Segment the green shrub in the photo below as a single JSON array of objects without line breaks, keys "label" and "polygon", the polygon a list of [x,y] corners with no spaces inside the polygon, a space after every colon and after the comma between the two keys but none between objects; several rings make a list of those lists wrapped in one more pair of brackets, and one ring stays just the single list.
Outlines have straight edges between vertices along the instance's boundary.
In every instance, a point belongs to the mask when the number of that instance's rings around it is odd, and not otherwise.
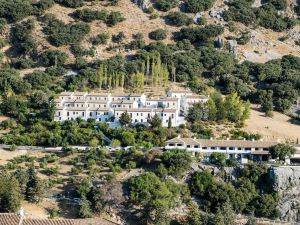
[{"label": "green shrub", "polygon": [[193,23],[193,19],[186,15],[186,14],[179,12],[173,12],[169,13],[166,17],[167,21],[170,25],[179,26],[189,25]]},{"label": "green shrub", "polygon": [[105,21],[108,26],[113,26],[120,22],[124,21],[125,19],[120,12],[112,12],[107,16],[106,21]]},{"label": "green shrub", "polygon": [[82,0],[55,0],[56,3],[62,4],[62,5],[67,7],[76,8],[80,7],[84,5],[84,1]]},{"label": "green shrub", "polygon": [[158,10],[166,12],[167,11],[168,11],[173,8],[178,4],[178,1],[176,0],[156,0],[155,5],[155,6]]},{"label": "green shrub", "polygon": [[96,11],[88,9],[82,9],[80,10],[76,10],[74,13],[75,18],[77,18],[85,22],[91,22],[95,20],[101,20],[105,21],[108,15],[108,12],[106,10]]},{"label": "green shrub", "polygon": [[185,1],[187,11],[191,13],[195,13],[205,11],[211,8],[213,5],[215,1],[216,0],[186,0],[186,3]]},{"label": "green shrub", "polygon": [[134,35],[134,40],[133,40],[125,47],[132,50],[136,49],[140,49],[144,47],[145,46],[145,42],[143,36],[143,34],[141,33],[136,33],[138,34]]},{"label": "green shrub", "polygon": [[204,27],[202,27],[182,28],[180,31],[180,38],[183,39],[188,39],[191,43],[208,41],[209,40],[218,36],[224,32],[224,28],[222,26],[218,25],[208,25]]},{"label": "green shrub", "polygon": [[95,37],[91,39],[92,44],[94,45],[107,44],[107,42],[109,38],[109,34],[108,32],[104,32],[102,33],[101,33]]},{"label": "green shrub", "polygon": [[89,33],[90,29],[89,25],[85,23],[80,23],[66,24],[61,21],[57,19],[56,19],[54,15],[49,15],[49,14],[44,17],[45,28],[44,29],[44,33],[48,35],[48,39],[50,43],[56,46],[59,46],[73,44],[81,42],[84,39],[85,35]]},{"label": "green shrub", "polygon": [[167,32],[163,29],[158,29],[149,33],[149,38],[150,38],[154,40],[158,40],[156,41],[160,40],[164,40],[167,36]]},{"label": "green shrub", "polygon": [[15,1],[0,0],[0,18],[4,18],[9,22],[16,22],[21,20],[30,15],[34,12],[34,7],[33,9],[32,1],[28,0],[13,0]]},{"label": "green shrub", "polygon": [[58,50],[47,50],[41,54],[41,59],[42,63],[46,66],[60,66],[64,64],[68,58],[68,55],[64,52],[62,52]]}]

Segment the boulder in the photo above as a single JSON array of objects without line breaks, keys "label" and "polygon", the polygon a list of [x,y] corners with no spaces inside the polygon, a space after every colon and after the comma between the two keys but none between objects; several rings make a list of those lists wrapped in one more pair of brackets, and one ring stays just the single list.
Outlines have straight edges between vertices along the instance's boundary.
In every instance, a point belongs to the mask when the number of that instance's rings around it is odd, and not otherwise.
[{"label": "boulder", "polygon": [[134,4],[135,4],[144,11],[147,11],[152,5],[150,0],[133,0]]}]

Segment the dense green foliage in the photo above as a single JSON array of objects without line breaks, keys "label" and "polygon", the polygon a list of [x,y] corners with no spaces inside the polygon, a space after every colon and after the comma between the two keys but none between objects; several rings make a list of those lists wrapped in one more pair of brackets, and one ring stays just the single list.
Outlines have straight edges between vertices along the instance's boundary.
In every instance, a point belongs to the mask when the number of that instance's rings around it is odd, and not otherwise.
[{"label": "dense green foliage", "polygon": [[185,196],[188,191],[186,186],[175,184],[172,180],[163,181],[158,178],[155,174],[151,173],[145,173],[137,177],[134,177],[129,180],[129,197],[132,202],[137,205],[143,207],[141,211],[143,215],[142,219],[145,220],[145,223],[160,224],[168,224],[170,221],[168,213],[169,210],[182,202],[186,202]]},{"label": "dense green foliage", "polygon": [[279,158],[279,160],[285,160],[286,157],[289,158],[296,152],[295,148],[293,146],[286,144],[278,144],[276,145],[271,147],[270,149],[270,153],[273,159],[274,158]]},{"label": "dense green foliage", "polygon": [[91,22],[95,20],[101,20],[105,22],[108,26],[113,26],[120,22],[121,22],[125,19],[121,14],[120,12],[115,12],[113,11],[109,13],[109,12],[105,10],[97,11],[92,10],[88,9],[84,9],[80,10],[76,10],[74,13],[74,17],[85,22]]},{"label": "dense green foliage", "polygon": [[201,42],[205,42],[210,40],[220,35],[224,32],[224,28],[222,26],[218,25],[208,25],[204,27],[202,27],[182,28],[180,32],[180,38],[189,40],[192,43]]},{"label": "dense green foliage", "polygon": [[190,153],[186,152],[188,151],[177,149],[173,150],[171,150],[165,151],[162,155],[162,161],[168,170],[168,172],[172,175],[176,177],[179,177],[183,175],[190,167],[191,161],[192,161]]},{"label": "dense green foliage", "polygon": [[51,43],[56,46],[59,46],[73,44],[80,42],[90,30],[90,29],[89,25],[85,23],[81,23],[65,24],[61,21],[55,18],[55,16],[47,14],[44,18],[45,27],[44,30],[45,34],[48,35],[48,38]]},{"label": "dense green foliage", "polygon": [[156,41],[160,40],[164,40],[167,36],[167,32],[163,29],[158,29],[149,33],[149,38],[150,38],[154,40],[158,40]]},{"label": "dense green foliage", "polygon": [[229,3],[229,10],[224,13],[225,17],[227,21],[231,20],[241,22],[247,25],[252,24],[257,24],[266,28],[272,29],[275,31],[281,31],[292,28],[297,23],[293,18],[285,17],[281,16],[277,11],[285,8],[287,4],[286,0],[281,0],[267,1],[268,3],[263,5],[258,8],[252,8],[251,5],[254,1],[236,0]]},{"label": "dense green foliage", "polygon": [[83,0],[55,0],[55,2],[63,5],[64,6],[68,7],[75,8],[83,6],[84,2]]},{"label": "dense green foliage", "polygon": [[236,213],[254,213],[256,216],[263,217],[275,218],[279,216],[279,212],[276,208],[276,202],[278,197],[276,193],[269,189],[269,185],[266,181],[261,183],[260,181],[264,180],[268,169],[259,165],[246,165],[242,175],[238,178],[237,182],[225,182],[214,177],[207,171],[195,172],[192,177],[190,186],[193,194],[204,200],[203,209],[210,210],[213,212],[217,212],[219,207],[228,202]]},{"label": "dense green foliage", "polygon": [[180,26],[189,25],[193,23],[193,19],[186,15],[186,14],[179,12],[170,12],[166,17],[166,21],[171,25],[176,26]]},{"label": "dense green foliage", "polygon": [[244,122],[250,115],[250,102],[243,102],[236,93],[227,96],[224,100],[220,95],[216,94],[211,96],[211,97],[207,103],[195,103],[189,110],[186,119],[191,123],[208,120],[213,121],[224,120],[228,120],[234,122]]},{"label": "dense green foliage", "polygon": [[0,176],[0,211],[1,213],[16,212],[20,209],[21,205],[22,197],[20,186],[18,180],[13,176],[6,173],[2,173]]},{"label": "dense green foliage", "polygon": [[165,12],[168,11],[173,8],[178,4],[178,1],[176,0],[156,0],[155,5],[155,6],[157,9]]},{"label": "dense green foliage", "polygon": [[215,1],[216,0],[186,0],[185,2],[186,6],[186,10],[190,13],[196,13],[208,10],[209,9],[212,7]]}]

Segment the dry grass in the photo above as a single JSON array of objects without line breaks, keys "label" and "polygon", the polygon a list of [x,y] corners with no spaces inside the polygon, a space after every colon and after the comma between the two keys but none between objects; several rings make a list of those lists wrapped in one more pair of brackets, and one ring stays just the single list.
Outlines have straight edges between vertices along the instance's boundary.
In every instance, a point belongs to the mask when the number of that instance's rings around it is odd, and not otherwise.
[{"label": "dry grass", "polygon": [[263,112],[258,111],[257,106],[252,105],[251,118],[247,121],[247,125],[244,129],[245,131],[253,133],[258,133],[262,134],[264,139],[269,140],[278,140],[278,138],[281,142],[288,141],[295,141],[300,138],[300,124],[295,124],[291,123],[291,118],[281,113],[274,112],[274,118],[265,117]]}]

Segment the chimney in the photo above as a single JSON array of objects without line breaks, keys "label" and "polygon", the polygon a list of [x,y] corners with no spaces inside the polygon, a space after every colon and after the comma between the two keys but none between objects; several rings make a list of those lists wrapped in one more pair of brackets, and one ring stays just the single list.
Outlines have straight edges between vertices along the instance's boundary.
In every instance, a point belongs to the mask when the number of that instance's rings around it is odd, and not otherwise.
[{"label": "chimney", "polygon": [[246,138],[243,138],[244,141],[246,141]]},{"label": "chimney", "polygon": [[227,136],[226,140],[230,140]]},{"label": "chimney", "polygon": [[24,210],[25,209],[21,208],[18,213],[19,217],[20,215],[20,220],[18,225],[22,225],[23,223],[24,217],[25,215]]},{"label": "chimney", "polygon": [[210,137],[210,140],[213,140],[213,137]]},{"label": "chimney", "polygon": [[254,140],[256,139],[252,138],[252,142],[256,141]]}]

